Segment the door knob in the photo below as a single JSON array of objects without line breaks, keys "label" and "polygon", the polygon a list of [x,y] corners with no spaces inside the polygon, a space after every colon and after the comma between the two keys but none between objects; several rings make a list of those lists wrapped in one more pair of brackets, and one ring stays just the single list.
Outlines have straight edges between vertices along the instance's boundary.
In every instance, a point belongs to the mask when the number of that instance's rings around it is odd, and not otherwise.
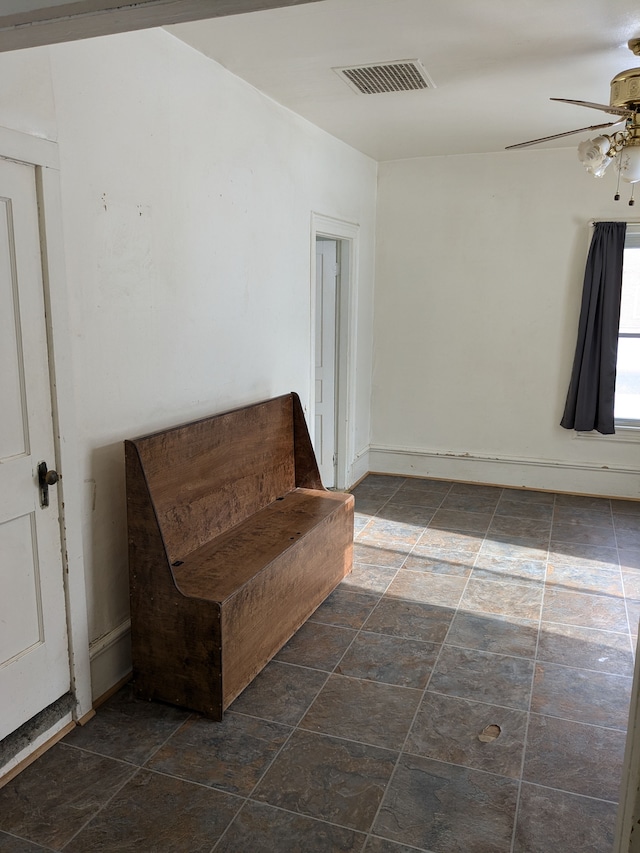
[{"label": "door knob", "polygon": [[49,486],[55,485],[59,481],[60,476],[55,470],[47,468],[47,463],[43,461],[38,464],[38,474],[40,493],[40,502],[42,508],[49,506]]}]

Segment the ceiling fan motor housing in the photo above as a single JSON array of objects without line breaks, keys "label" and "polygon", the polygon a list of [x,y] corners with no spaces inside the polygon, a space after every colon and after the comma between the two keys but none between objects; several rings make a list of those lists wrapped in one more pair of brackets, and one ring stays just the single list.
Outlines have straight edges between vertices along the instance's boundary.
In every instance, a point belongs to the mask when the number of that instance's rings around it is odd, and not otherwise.
[{"label": "ceiling fan motor housing", "polygon": [[634,110],[640,108],[640,68],[633,68],[619,73],[611,80],[611,89],[610,102],[611,106],[626,108]]}]

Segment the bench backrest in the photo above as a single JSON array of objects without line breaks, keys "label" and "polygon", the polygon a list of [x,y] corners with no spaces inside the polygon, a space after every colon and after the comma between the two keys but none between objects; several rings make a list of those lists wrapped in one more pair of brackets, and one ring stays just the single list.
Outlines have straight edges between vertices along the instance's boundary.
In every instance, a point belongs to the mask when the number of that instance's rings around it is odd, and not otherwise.
[{"label": "bench backrest", "polygon": [[296,393],[283,396],[126,442],[126,452],[137,454],[170,561],[180,559],[226,531],[296,487],[322,488],[302,409]]}]

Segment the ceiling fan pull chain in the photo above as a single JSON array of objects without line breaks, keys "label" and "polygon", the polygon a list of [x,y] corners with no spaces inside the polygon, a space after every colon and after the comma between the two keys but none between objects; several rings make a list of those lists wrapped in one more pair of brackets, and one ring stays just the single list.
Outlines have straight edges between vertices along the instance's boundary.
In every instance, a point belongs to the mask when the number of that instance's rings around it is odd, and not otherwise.
[{"label": "ceiling fan pull chain", "polygon": [[621,174],[621,153],[618,153],[617,158],[618,162],[617,163],[617,174],[618,172],[616,191],[614,198],[615,202],[620,200],[620,191],[619,193]]},{"label": "ceiling fan pull chain", "polygon": [[631,197],[628,203],[630,205],[628,206],[633,206],[635,204],[634,195],[635,187],[635,183],[633,183],[632,186]]}]

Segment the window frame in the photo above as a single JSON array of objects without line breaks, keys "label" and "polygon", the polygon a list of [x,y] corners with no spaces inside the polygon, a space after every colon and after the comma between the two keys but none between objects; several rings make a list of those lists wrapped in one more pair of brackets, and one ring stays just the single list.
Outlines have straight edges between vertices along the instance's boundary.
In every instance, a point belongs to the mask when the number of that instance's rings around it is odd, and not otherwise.
[{"label": "window frame", "polygon": [[[630,434],[636,433],[640,435],[640,419],[619,418],[614,416],[614,424],[616,431],[623,430]],[[627,239],[631,236],[635,237],[633,248],[640,249],[640,221],[626,221],[627,227],[625,242],[625,252],[627,248]],[[622,332],[618,331],[618,342],[622,339],[640,339],[640,331],[636,332]],[[617,394],[617,386],[615,392]]]}]

